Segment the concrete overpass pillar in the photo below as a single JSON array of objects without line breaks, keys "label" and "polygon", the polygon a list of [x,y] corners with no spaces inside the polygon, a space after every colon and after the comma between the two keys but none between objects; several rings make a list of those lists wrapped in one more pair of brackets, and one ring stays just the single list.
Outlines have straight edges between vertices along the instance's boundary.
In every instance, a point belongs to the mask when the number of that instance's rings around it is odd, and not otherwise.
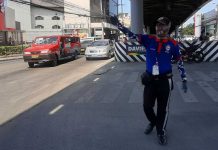
[{"label": "concrete overpass pillar", "polygon": [[194,19],[194,31],[195,37],[199,38],[201,35],[201,26],[202,22],[201,17],[203,15],[199,14],[195,14]]},{"label": "concrete overpass pillar", "polygon": [[134,33],[139,34],[143,34],[143,26],[144,22],[143,17],[143,0],[131,0],[131,31]]},{"label": "concrete overpass pillar", "polygon": [[179,26],[177,25],[175,29],[175,38],[178,38],[179,32]]}]

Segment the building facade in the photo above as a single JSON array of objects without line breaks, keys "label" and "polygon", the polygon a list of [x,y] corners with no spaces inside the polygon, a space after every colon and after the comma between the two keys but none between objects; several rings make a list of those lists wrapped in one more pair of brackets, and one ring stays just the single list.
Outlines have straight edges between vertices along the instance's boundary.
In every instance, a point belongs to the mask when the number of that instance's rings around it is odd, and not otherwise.
[{"label": "building facade", "polygon": [[20,22],[16,21],[15,19],[16,15],[15,10],[9,7],[8,7],[7,3],[8,4],[6,0],[0,0],[0,45],[13,45],[20,44],[22,40],[22,35],[20,26]]},{"label": "building facade", "polygon": [[205,37],[206,35],[212,37],[213,40],[214,38],[217,39],[218,37],[218,25],[217,27],[218,21],[218,6],[216,6],[216,9],[214,9],[208,12],[201,15],[201,35],[202,33]]},{"label": "building facade", "polygon": [[109,17],[111,16],[118,15],[118,0],[90,0],[90,4],[91,16],[91,36],[94,36],[98,38],[106,38],[117,39],[118,33],[118,32],[114,26],[110,23],[110,21]]},{"label": "building facade", "polygon": [[59,35],[63,34],[64,16],[64,0],[58,0],[61,2],[59,3],[55,3],[54,1],[46,0],[31,0],[31,3],[42,6],[42,8],[34,6],[30,6],[30,12],[31,16],[30,20],[31,20],[30,26],[31,24],[31,28],[28,32],[27,30],[25,35],[26,35],[25,39],[29,39],[33,40],[36,36],[58,35]]},{"label": "building facade", "polygon": [[67,0],[69,1],[65,1],[65,5],[64,9],[65,13],[65,18],[64,33],[66,34],[73,35],[77,35],[81,37],[81,38],[86,37],[90,35],[90,0],[83,1],[79,0]]},{"label": "building facade", "polygon": [[[117,34],[117,30],[114,26],[110,24],[109,15],[118,15],[118,0],[87,0],[83,1],[79,0],[60,0],[56,1],[46,0],[24,0],[29,4],[24,4],[8,0],[0,0],[1,7],[0,18],[0,40],[6,44],[11,41],[17,41],[17,43],[26,42],[32,42],[36,36],[58,35],[63,34],[77,35],[83,37],[94,36],[98,38],[113,38]],[[15,35],[20,32],[20,36]]]},{"label": "building facade", "polygon": [[129,14],[127,13],[119,13],[118,18],[119,20],[125,27],[130,28],[131,26],[131,19]]},{"label": "building facade", "polygon": [[[88,0],[84,1],[78,0],[70,0],[72,1],[67,0],[72,4],[65,2],[65,28],[64,29],[66,34],[77,34],[81,37],[85,37],[90,36],[98,38],[114,38],[115,35],[117,35],[117,31],[115,27],[114,26],[110,24],[109,16],[112,15],[117,15],[118,13],[118,0]],[[70,14],[66,13],[67,12],[75,13],[74,14]],[[71,6],[71,8],[68,7]]]},{"label": "building facade", "polygon": [[[0,13],[1,23],[0,28],[0,39],[3,39],[2,37],[4,37],[3,43],[9,45],[8,42],[10,43],[10,38],[11,40],[16,42],[13,43],[29,42],[33,42],[31,41],[37,36],[58,35],[63,34],[64,14],[64,0],[60,1],[61,3],[59,4],[55,4],[54,2],[47,0],[26,0],[28,4],[23,4],[16,2],[8,0],[0,0],[4,2],[4,13],[2,16]],[[20,33],[19,40],[16,35],[18,33]],[[2,26],[6,27],[3,30]]]}]

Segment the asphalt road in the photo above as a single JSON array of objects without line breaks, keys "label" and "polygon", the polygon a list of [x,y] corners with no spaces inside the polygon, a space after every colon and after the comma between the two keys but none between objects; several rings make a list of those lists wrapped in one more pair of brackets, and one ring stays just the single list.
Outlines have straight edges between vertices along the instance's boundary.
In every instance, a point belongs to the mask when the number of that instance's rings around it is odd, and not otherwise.
[{"label": "asphalt road", "polygon": [[[145,63],[122,63],[112,62],[102,68],[65,88],[12,120],[0,126],[0,146],[1,150],[93,150],[158,150],[162,149],[171,150],[217,150],[218,137],[217,133],[218,129],[218,63],[185,64],[188,75],[188,83],[189,91],[185,95],[181,90],[181,82],[175,65],[174,69],[174,90],[172,94],[170,106],[170,112],[167,129],[169,141],[167,146],[161,146],[157,144],[156,133],[154,130],[151,135],[144,135],[143,131],[148,123],[143,113],[142,104],[142,95],[143,87],[140,83],[140,75],[145,69]],[[47,68],[36,68],[43,72],[49,68]],[[30,73],[34,77],[36,70]]]},{"label": "asphalt road", "polygon": [[26,110],[37,104],[56,93],[75,82],[79,80],[108,63],[114,60],[112,59],[108,60],[104,60],[86,61],[84,57],[81,56],[80,58],[74,61],[66,62],[61,62],[60,66],[54,67],[49,67],[48,65],[44,64],[36,66],[36,68],[29,68],[28,65],[21,60],[8,61],[0,62],[0,96],[1,94],[0,101],[0,114],[4,114],[0,116],[0,125]]}]

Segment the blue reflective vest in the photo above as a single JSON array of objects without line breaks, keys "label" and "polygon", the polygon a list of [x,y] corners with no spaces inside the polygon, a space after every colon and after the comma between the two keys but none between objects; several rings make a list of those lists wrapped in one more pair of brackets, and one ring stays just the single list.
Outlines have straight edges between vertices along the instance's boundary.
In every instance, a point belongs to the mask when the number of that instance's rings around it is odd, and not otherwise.
[{"label": "blue reflective vest", "polygon": [[180,73],[182,80],[186,80],[186,75],[178,44],[175,40],[169,38],[167,39],[160,39],[155,36],[151,35],[145,35],[135,34],[125,27],[120,23],[118,23],[118,29],[132,39],[135,39],[145,46],[146,50],[146,68],[149,73],[152,73],[152,68],[155,63],[158,62],[159,69],[159,73],[162,74],[169,73],[167,72],[172,72],[172,68],[171,61],[173,59],[178,61],[178,69]]}]

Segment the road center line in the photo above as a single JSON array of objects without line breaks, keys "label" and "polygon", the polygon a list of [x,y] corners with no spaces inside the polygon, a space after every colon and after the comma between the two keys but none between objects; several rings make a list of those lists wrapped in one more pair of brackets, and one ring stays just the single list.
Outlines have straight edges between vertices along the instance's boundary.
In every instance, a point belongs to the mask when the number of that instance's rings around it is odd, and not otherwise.
[{"label": "road center line", "polygon": [[99,80],[99,78],[97,78],[93,80],[95,82]]},{"label": "road center line", "polygon": [[62,104],[58,106],[51,111],[50,110],[49,115],[53,115],[54,114],[58,111],[63,107],[65,106]]}]

